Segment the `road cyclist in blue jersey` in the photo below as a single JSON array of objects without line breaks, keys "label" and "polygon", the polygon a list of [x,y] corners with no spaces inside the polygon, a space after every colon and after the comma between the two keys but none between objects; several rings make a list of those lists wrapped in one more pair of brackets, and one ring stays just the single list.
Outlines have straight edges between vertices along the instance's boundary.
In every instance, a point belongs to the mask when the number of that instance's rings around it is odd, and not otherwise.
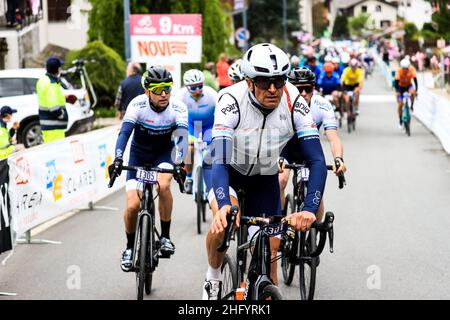
[{"label": "road cyclist in blue jersey", "polygon": [[[311,173],[304,211],[294,213],[289,217],[291,226],[298,230],[308,230],[316,219],[315,214],[318,209],[325,185],[327,170],[317,128],[312,118],[309,107],[293,85],[286,82],[290,66],[289,58],[282,50],[272,44],[265,43],[252,46],[242,57],[241,67],[246,79],[220,91],[215,113],[212,145],[214,152],[212,175],[212,201],[213,221],[206,239],[208,258],[208,268],[203,288],[203,300],[214,300],[221,296],[222,279],[221,268],[226,251],[218,253],[217,248],[223,241],[227,220],[232,204],[238,205],[237,191],[241,190],[245,191],[244,212],[253,216],[264,215],[281,215],[281,208],[278,177],[278,160],[280,152],[293,136],[298,137],[297,147],[311,164]],[[271,237],[271,254],[276,256],[281,239]],[[276,263],[272,263],[271,276],[273,283],[277,283]],[[236,219],[238,228],[239,215]]]},{"label": "road cyclist in blue jersey", "polygon": [[[188,121],[187,107],[183,102],[171,96],[173,81],[171,73],[161,66],[150,66],[143,75],[141,83],[145,90],[145,93],[134,98],[127,107],[117,141],[115,151],[115,159],[109,171],[121,174],[124,155],[129,138],[134,134],[130,145],[129,166],[145,166],[150,164],[155,167],[166,169],[172,169],[175,164],[179,165],[182,161],[187,149]],[[136,171],[127,171],[126,185],[127,205],[124,215],[125,230],[127,239],[126,248],[122,255],[121,262],[121,269],[126,272],[132,271],[133,259],[133,249],[135,241],[137,219],[140,207],[140,199],[143,187],[136,179]],[[170,230],[173,199],[170,187],[172,175],[164,173],[158,175],[159,212],[161,225],[161,252],[171,256],[175,251],[175,246],[170,238]]]},{"label": "road cyclist in blue jersey", "polygon": [[[186,164],[187,177],[185,184],[185,192],[192,195],[193,181],[192,174],[193,166],[194,142],[201,136],[202,141],[209,145],[212,139],[212,130],[214,122],[214,115],[217,98],[217,92],[211,87],[204,85],[205,78],[202,71],[196,69],[192,69],[185,72],[183,79],[184,86],[176,96],[187,106],[188,112],[189,149]],[[208,192],[211,187],[210,178],[210,173],[211,169],[210,164],[203,168],[205,175],[205,181]]]}]

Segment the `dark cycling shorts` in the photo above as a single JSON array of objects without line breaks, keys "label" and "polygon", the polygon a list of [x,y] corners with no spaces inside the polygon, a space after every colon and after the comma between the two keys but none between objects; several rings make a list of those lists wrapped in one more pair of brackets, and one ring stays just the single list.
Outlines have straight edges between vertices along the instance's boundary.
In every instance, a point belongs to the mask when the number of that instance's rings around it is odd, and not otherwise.
[{"label": "dark cycling shorts", "polygon": [[[274,175],[264,175],[246,176],[241,174],[230,166],[229,167],[229,179],[230,191],[230,195],[236,196],[236,193],[241,189],[244,193],[244,202],[243,206],[244,214],[248,216],[262,216],[264,213],[266,216],[281,215],[281,207],[280,190],[278,177],[278,173]],[[214,198],[212,189],[209,196],[209,200]]]},{"label": "dark cycling shorts", "polygon": [[[172,160],[172,148],[167,149],[156,152],[147,152],[134,149],[136,148],[131,147],[129,161],[129,166],[142,166],[150,164],[154,167],[158,167],[159,166],[168,169],[172,169],[174,164]],[[127,177],[126,190],[142,189],[142,185],[137,183],[136,178],[136,171],[127,171]]]},{"label": "dark cycling shorts", "polygon": [[355,91],[353,90],[359,86],[359,84],[351,85],[345,85],[344,83],[344,91]]}]

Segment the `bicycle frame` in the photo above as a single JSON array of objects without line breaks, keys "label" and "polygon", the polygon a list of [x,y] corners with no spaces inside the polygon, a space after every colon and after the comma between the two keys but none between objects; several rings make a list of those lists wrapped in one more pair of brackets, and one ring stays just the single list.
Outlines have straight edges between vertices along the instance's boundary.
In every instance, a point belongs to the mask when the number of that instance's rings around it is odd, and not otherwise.
[{"label": "bicycle frame", "polygon": [[410,121],[410,111],[409,109],[410,105],[409,101],[411,96],[409,92],[405,92],[401,95],[402,103],[403,101],[402,114],[402,121],[405,123],[409,123]]},{"label": "bicycle frame", "polygon": [[[199,137],[195,139],[194,146],[194,163],[192,173],[195,178],[195,176],[199,167],[202,167],[204,159],[204,152],[206,148],[206,144],[202,139],[202,134],[200,131]],[[192,191],[194,201],[196,200],[197,196],[197,185],[199,182],[198,183],[197,179],[193,179],[193,193]],[[206,203],[207,199],[207,195],[206,186],[204,179],[203,179],[201,183],[203,183],[203,189],[202,187],[203,193],[202,198]]]}]

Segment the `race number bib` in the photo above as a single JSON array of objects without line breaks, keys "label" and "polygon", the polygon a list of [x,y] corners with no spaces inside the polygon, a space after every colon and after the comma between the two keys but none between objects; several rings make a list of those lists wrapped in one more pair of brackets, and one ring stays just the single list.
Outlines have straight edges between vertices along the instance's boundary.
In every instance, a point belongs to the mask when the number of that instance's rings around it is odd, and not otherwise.
[{"label": "race number bib", "polygon": [[152,184],[156,184],[157,182],[157,172],[155,171],[148,171],[140,169],[138,169],[136,175],[136,180],[143,183]]}]

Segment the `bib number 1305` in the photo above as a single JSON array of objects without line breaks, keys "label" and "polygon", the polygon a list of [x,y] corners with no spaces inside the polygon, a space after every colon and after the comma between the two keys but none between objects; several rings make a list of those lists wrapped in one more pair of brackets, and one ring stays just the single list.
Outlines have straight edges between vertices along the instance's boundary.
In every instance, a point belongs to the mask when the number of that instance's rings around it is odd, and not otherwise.
[{"label": "bib number 1305", "polygon": [[137,170],[136,178],[139,182],[151,184],[153,184],[157,183],[157,172],[155,171],[148,171],[140,169]]}]

